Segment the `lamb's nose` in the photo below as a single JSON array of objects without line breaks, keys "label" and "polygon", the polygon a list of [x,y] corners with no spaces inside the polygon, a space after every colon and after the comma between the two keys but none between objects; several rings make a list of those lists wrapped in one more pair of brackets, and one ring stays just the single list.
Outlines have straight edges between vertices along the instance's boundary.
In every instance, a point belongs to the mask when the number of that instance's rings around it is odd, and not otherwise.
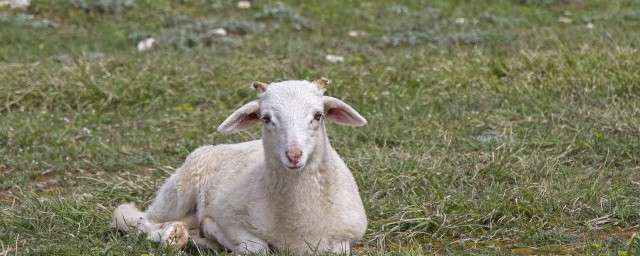
[{"label": "lamb's nose", "polygon": [[297,164],[302,155],[302,151],[299,148],[295,147],[291,147],[286,151],[286,155],[289,161],[290,162],[295,165],[296,164]]}]

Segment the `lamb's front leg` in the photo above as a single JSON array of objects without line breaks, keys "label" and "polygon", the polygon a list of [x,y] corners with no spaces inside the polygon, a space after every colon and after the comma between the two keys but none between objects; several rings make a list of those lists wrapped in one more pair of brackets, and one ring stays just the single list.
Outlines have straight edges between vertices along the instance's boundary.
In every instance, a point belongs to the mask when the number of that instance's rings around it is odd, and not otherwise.
[{"label": "lamb's front leg", "polygon": [[[145,213],[139,211],[132,203],[119,205],[114,211],[113,219],[111,223],[112,227],[117,228],[123,231],[132,231],[141,232],[147,234],[149,240],[159,243],[174,246],[178,248],[182,248],[187,244],[189,236],[188,231],[188,224],[180,220],[164,222],[155,222],[147,218]],[[188,221],[195,218],[193,216],[189,215],[183,218],[184,221]]]},{"label": "lamb's front leg", "polygon": [[219,225],[210,218],[205,218],[201,224],[201,235],[208,238],[214,238],[221,244],[232,251],[245,254],[254,253],[263,253],[268,251],[268,244],[263,240],[252,234],[239,225],[230,224],[223,226]]}]

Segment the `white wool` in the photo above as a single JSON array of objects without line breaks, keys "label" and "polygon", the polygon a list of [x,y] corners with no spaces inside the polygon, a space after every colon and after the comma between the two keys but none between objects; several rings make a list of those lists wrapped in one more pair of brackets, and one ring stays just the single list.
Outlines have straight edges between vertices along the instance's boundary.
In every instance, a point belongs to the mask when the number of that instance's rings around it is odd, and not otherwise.
[{"label": "white wool", "polygon": [[[324,119],[330,119],[340,124],[359,126],[366,124],[366,120],[344,102],[331,97],[323,96],[323,89],[316,82],[300,81],[286,81],[256,88],[260,93],[258,100],[248,103],[232,114],[218,129],[224,133],[232,133],[247,129],[257,122],[263,121],[262,139],[237,144],[200,147],[189,155],[182,166],[162,185],[155,200],[143,214],[131,204],[124,204],[115,209],[113,226],[125,231],[132,230],[132,225],[138,225],[136,229],[149,234],[166,234],[159,236],[149,236],[151,240],[166,243],[180,239],[187,231],[198,245],[217,249],[216,242],[233,251],[242,253],[265,252],[269,245],[299,254],[330,252],[339,253],[348,253],[352,244],[362,238],[367,226],[367,220],[357,186],[351,173],[329,142],[325,130]],[[181,225],[175,223],[184,223],[184,231],[179,230]]]}]

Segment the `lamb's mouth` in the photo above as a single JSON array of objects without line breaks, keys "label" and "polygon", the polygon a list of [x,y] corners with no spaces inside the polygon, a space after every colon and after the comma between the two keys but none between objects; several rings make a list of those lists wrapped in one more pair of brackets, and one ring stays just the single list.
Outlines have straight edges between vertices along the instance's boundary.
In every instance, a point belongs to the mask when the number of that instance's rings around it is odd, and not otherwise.
[{"label": "lamb's mouth", "polygon": [[285,166],[287,169],[294,170],[300,169],[305,165],[301,164],[293,165],[289,164],[285,164]]}]

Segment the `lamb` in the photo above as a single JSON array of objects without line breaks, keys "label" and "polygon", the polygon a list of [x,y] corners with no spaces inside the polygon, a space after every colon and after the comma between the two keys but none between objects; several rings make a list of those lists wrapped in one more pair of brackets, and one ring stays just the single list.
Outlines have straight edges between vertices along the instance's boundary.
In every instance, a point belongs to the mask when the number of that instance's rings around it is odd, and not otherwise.
[{"label": "lamb", "polygon": [[262,139],[236,144],[199,147],[189,155],[182,166],[161,186],[154,201],[145,212],[140,212],[133,203],[119,205],[114,211],[112,227],[125,231],[135,231],[147,233],[149,240],[182,248],[190,242],[219,251],[223,247],[238,253],[265,253],[275,249],[299,254],[326,253],[349,253],[352,244],[360,240],[364,234],[367,226],[365,211],[353,176],[343,161],[329,143],[324,124],[325,118],[341,125],[362,126],[366,124],[366,119],[344,102],[332,97],[324,96],[324,87],[330,82],[323,78],[314,81],[294,80],[268,84],[255,81],[253,87],[259,94],[258,100],[252,101],[238,109],[219,126],[218,131],[226,135],[246,130],[259,121],[263,122]]}]

